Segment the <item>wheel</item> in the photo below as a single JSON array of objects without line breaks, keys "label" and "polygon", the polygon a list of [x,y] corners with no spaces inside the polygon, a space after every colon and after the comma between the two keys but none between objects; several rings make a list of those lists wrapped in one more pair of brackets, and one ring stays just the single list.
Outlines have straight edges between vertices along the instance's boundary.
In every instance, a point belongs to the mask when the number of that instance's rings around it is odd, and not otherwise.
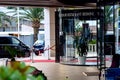
[{"label": "wheel", "polygon": [[34,52],[37,57],[39,54],[39,52],[37,51],[35,52]]}]

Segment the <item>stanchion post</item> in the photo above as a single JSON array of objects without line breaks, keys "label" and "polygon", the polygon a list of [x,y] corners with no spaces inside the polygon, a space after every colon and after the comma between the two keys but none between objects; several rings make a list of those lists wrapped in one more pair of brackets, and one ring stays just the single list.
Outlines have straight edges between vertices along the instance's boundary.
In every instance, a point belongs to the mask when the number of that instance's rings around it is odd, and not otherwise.
[{"label": "stanchion post", "polygon": [[33,56],[33,54],[34,52],[32,48],[31,53],[31,62],[34,63]]},{"label": "stanchion post", "polygon": [[41,52],[39,50],[39,55],[41,55]]},{"label": "stanchion post", "polygon": [[4,65],[7,66],[8,64],[8,58],[3,60],[5,60],[5,61]]},{"label": "stanchion post", "polygon": [[49,44],[48,47],[48,60],[50,60],[50,54],[49,49],[50,51]]}]

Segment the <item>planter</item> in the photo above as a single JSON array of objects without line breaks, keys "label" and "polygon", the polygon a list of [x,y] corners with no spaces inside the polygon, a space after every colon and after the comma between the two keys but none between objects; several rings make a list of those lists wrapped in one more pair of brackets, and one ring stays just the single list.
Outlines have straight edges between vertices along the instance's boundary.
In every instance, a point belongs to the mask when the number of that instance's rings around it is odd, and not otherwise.
[{"label": "planter", "polygon": [[20,61],[8,61],[7,64],[7,66],[14,67],[20,64]]},{"label": "planter", "polygon": [[86,60],[86,56],[78,56],[78,63],[82,65],[85,65]]}]

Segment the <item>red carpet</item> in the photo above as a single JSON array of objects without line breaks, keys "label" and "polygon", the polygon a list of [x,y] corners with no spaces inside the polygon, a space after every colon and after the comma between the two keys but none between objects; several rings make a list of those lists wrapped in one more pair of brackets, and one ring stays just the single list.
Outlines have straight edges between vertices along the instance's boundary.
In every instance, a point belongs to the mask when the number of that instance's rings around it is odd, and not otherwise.
[{"label": "red carpet", "polygon": [[[55,62],[55,60],[33,60],[33,62]],[[86,62],[96,62],[98,60],[86,60]],[[22,60],[25,62],[32,62],[32,60]],[[78,60],[74,61],[77,62],[77,61]]]},{"label": "red carpet", "polygon": [[[34,63],[35,62],[55,62],[55,60],[33,60]],[[95,59],[91,59],[93,60],[89,59],[91,60],[87,59],[86,62],[97,62],[97,60]],[[29,60],[23,60],[23,62],[32,62],[32,60],[28,59]],[[70,62],[78,62],[78,59],[73,59],[75,60],[71,60]],[[108,58],[106,58],[106,61],[111,60]]]}]

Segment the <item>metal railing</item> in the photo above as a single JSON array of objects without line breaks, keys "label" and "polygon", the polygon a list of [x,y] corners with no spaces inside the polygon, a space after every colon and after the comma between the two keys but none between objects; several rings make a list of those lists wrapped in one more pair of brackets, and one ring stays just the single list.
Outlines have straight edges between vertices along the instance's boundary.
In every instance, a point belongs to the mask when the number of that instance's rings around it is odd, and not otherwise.
[{"label": "metal railing", "polygon": [[88,44],[88,52],[96,52],[96,44]]}]

